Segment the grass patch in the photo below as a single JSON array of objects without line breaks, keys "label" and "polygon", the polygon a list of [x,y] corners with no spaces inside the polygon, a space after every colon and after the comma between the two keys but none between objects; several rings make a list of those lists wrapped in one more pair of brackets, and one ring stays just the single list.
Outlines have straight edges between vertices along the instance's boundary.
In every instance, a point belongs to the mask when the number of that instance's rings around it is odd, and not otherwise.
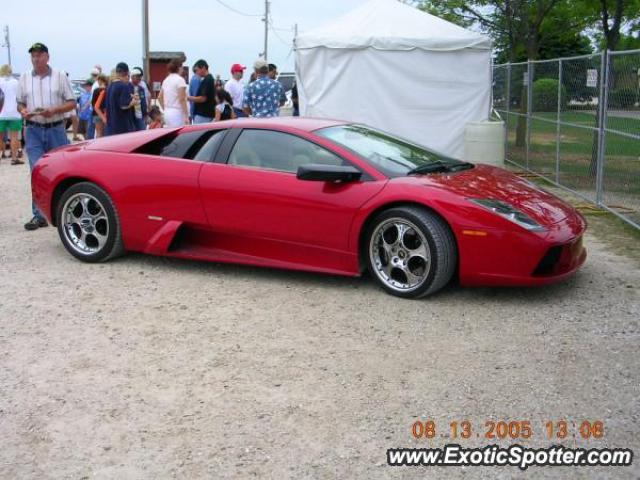
[{"label": "grass patch", "polygon": [[[547,121],[532,119],[531,138],[531,150],[535,151],[555,154],[557,127],[555,123],[558,114],[548,112],[534,113],[534,116]],[[593,150],[597,144],[597,135],[594,131],[583,128],[565,125],[560,126],[561,149],[563,153],[588,155],[590,159]],[[607,131],[607,154],[623,157],[630,157],[637,161],[640,157],[640,140],[629,138]],[[627,133],[640,134],[640,119],[616,117],[609,117],[606,127]],[[595,115],[582,112],[564,112],[561,116],[561,121],[588,127],[595,127],[596,123]],[[516,129],[518,117],[514,115],[508,115],[509,140],[515,142]]]},{"label": "grass patch", "polygon": [[[636,208],[640,208],[640,140],[630,138],[607,131],[604,170],[604,193],[625,198],[625,206]],[[559,183],[573,189],[579,190],[584,194],[591,191],[595,197],[595,158],[597,150],[597,133],[591,130],[574,126],[560,125],[560,148]],[[540,118],[532,118],[529,157],[529,169],[555,180],[556,166],[556,146],[557,125],[540,119],[556,121],[556,113],[542,112],[534,114]],[[508,121],[508,158],[522,165],[526,164],[526,148],[515,146],[518,117],[509,114]],[[640,119],[633,118],[609,117],[608,127],[640,134]],[[595,126],[595,114],[587,112],[563,112],[562,120],[576,125]]]}]

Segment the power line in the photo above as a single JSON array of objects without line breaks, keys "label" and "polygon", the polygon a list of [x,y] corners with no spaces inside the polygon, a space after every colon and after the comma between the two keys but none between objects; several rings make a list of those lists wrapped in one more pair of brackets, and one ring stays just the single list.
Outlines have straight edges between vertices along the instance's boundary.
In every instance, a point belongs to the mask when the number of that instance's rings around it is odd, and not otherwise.
[{"label": "power line", "polygon": [[242,12],[220,0],[216,0],[218,3],[231,11],[237,14],[248,17],[261,17],[264,15],[260,14],[250,14],[243,12]]},{"label": "power line", "polygon": [[270,22],[273,30],[281,31],[286,32],[292,32],[293,29],[291,28],[281,28],[275,27],[272,21]]},{"label": "power line", "polygon": [[[288,42],[283,39],[280,36],[277,32],[277,30],[285,30],[283,29],[276,29],[271,21],[270,20],[269,24],[274,35],[278,40],[286,46],[291,46],[291,43],[293,42]],[[291,32],[291,30],[288,31]]]},{"label": "power line", "polygon": [[216,2],[234,13],[247,17],[263,17],[263,21],[265,22],[265,46],[264,51],[262,54],[266,60],[267,56],[267,52],[268,32],[270,28],[274,35],[284,46],[291,46],[292,42],[288,42],[281,37],[277,32],[280,31],[285,32],[291,32],[291,29],[277,28],[273,23],[269,15],[269,1],[265,0],[265,14],[251,14],[240,11],[221,0],[216,0]]}]

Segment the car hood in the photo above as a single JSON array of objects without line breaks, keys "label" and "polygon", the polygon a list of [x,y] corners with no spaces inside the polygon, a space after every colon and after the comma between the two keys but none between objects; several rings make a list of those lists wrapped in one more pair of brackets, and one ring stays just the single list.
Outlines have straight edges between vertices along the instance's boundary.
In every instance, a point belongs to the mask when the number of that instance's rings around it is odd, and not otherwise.
[{"label": "car hood", "polygon": [[537,187],[528,181],[523,179],[504,169],[487,165],[477,164],[475,168],[456,173],[421,175],[415,177],[417,181],[430,186],[440,188],[467,198],[502,200],[528,215],[542,225],[552,225],[570,216],[575,215],[575,209],[569,204],[555,196]]}]

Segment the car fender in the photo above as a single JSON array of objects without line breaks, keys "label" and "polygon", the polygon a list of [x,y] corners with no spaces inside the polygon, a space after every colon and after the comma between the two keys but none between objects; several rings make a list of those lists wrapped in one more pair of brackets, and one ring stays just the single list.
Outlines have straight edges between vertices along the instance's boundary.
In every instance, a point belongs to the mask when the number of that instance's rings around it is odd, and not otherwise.
[{"label": "car fender", "polygon": [[388,182],[383,189],[365,203],[354,218],[351,229],[350,236],[350,249],[359,251],[359,246],[360,240],[369,220],[379,212],[392,207],[400,205],[415,205],[424,207],[434,212],[445,220],[455,233],[456,229],[454,228],[455,222],[452,223],[450,210],[452,203],[445,198],[452,195],[445,194],[434,196],[428,196],[427,191],[432,189],[427,189],[422,186],[414,185],[403,185],[402,188],[392,182]]}]

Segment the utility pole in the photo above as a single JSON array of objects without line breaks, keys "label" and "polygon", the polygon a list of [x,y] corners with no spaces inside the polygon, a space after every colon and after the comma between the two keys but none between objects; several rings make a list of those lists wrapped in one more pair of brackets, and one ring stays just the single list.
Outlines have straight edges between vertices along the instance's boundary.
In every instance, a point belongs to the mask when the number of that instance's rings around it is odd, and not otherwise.
[{"label": "utility pole", "polygon": [[293,44],[292,50],[295,51],[297,46],[296,43],[297,43],[298,29],[298,25],[296,22],[293,27],[294,33],[292,44]]},{"label": "utility pole", "polygon": [[263,20],[265,24],[264,39],[264,48],[263,55],[265,61],[268,61],[268,40],[269,18],[269,12],[270,4],[269,0],[265,0],[265,14]]},{"label": "utility pole", "polygon": [[[149,15],[148,0],[142,0],[142,27],[143,39],[142,43],[143,47],[143,67],[145,74],[146,80],[149,84],[150,80],[150,72],[149,49]],[[149,87],[152,88],[151,84]]]},{"label": "utility pole", "polygon": [[9,27],[7,24],[4,28],[5,38],[5,42],[3,46],[7,48],[8,60],[8,65],[11,66],[11,47],[10,42]]}]

